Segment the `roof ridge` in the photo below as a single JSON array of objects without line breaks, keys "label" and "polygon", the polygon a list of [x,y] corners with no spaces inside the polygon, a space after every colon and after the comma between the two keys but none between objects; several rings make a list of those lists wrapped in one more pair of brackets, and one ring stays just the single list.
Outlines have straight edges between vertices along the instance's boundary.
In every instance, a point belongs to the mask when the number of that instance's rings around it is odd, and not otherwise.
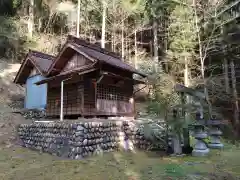
[{"label": "roof ridge", "polygon": [[34,56],[42,58],[49,60],[51,60],[51,62],[54,58],[55,60],[55,56],[49,54],[34,50],[29,49],[29,53],[27,53],[31,56]]},{"label": "roof ridge", "polygon": [[118,53],[114,52],[111,51],[101,47],[95,44],[89,42],[81,38],[75,37],[77,36],[69,35],[68,34],[67,42],[73,42],[79,45],[81,45],[97,51],[107,55],[109,55],[118,59],[121,61],[122,61],[122,59]]}]

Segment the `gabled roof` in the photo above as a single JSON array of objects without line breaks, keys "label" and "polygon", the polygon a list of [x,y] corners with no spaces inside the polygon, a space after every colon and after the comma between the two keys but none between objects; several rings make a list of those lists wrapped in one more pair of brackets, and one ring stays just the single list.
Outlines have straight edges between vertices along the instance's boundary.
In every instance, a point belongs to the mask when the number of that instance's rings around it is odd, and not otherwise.
[{"label": "gabled roof", "polygon": [[47,73],[55,57],[47,54],[36,51],[30,50],[29,51],[22,63],[22,64],[14,80],[14,83],[22,84],[26,84],[25,83],[33,68],[35,67],[39,72],[42,76],[46,76]]},{"label": "gabled roof", "polygon": [[55,58],[54,56],[40,52],[36,51],[31,51],[30,54],[30,60],[31,58],[33,62],[34,61],[36,65],[40,68],[41,73],[46,74],[48,71],[51,65]]},{"label": "gabled roof", "polygon": [[61,69],[59,69],[61,63],[62,64],[67,62],[63,62],[63,60],[67,61],[69,58],[65,57],[68,55],[72,55],[76,51],[82,54],[100,62],[101,63],[110,65],[133,73],[138,74],[144,77],[146,77],[146,75],[142,73],[133,67],[126,63],[122,61],[122,60],[119,55],[113,52],[107,50],[96,45],[90,43],[86,41],[71,35],[69,35],[67,41],[58,56],[52,64],[48,72],[48,76],[52,74],[53,75],[60,73]]}]

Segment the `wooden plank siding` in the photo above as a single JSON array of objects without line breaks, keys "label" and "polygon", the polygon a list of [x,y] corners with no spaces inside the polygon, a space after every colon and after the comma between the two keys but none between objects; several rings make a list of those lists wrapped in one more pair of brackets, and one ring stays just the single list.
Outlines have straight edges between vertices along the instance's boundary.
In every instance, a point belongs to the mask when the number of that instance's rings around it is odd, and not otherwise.
[{"label": "wooden plank siding", "polygon": [[[64,115],[78,115],[82,113],[82,100],[83,84],[81,83],[73,83],[71,84],[67,84],[64,86],[63,103],[63,111]],[[60,111],[61,97],[60,87],[53,87],[48,89],[47,111],[47,116],[58,116],[60,115]]]},{"label": "wooden plank siding", "polygon": [[28,78],[36,75],[40,74],[38,70],[35,68],[33,68]]},{"label": "wooden plank siding", "polygon": [[[98,115],[101,116],[133,116],[134,112],[134,103],[132,100],[132,96],[133,88],[127,88],[121,87],[105,84],[98,84],[97,87],[94,83],[94,80],[90,79],[84,79],[86,80],[64,85],[64,94],[63,111],[64,115],[94,116]],[[48,93],[47,114],[49,116],[59,116],[60,112],[60,102],[61,100],[60,87],[53,87],[48,89]]]},{"label": "wooden plank siding", "polygon": [[82,67],[82,66],[91,64],[92,62],[88,59],[82,55],[78,53],[76,53],[67,63],[63,69],[62,72],[72,71],[72,70]]},{"label": "wooden plank siding", "polygon": [[60,88],[58,87],[52,87],[48,86],[47,103],[46,112],[48,117],[49,116],[53,116],[60,115],[60,94],[61,96]]},{"label": "wooden plank siding", "polygon": [[132,92],[131,88],[124,88],[103,84],[98,84],[97,87],[97,95],[96,104],[97,112],[98,114],[109,115],[116,115],[120,116],[121,115],[125,115],[129,116],[134,114],[134,104],[131,100],[132,96]]}]

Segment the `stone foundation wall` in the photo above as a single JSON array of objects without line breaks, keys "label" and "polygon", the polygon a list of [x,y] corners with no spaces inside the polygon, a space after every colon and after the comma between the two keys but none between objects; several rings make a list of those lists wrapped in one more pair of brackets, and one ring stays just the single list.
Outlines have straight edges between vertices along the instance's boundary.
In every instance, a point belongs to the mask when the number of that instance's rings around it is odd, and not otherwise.
[{"label": "stone foundation wall", "polygon": [[114,121],[112,122],[78,122],[70,123],[66,122],[62,123],[58,122],[39,122],[31,124],[21,124],[18,129],[18,133],[20,141],[22,146],[33,149],[38,150],[42,152],[47,152],[59,156],[64,157],[68,157],[74,159],[80,159],[92,155],[116,150],[120,148],[127,150],[133,150],[136,148],[146,149],[151,143],[144,139],[144,135],[140,125],[131,122],[123,121]]}]

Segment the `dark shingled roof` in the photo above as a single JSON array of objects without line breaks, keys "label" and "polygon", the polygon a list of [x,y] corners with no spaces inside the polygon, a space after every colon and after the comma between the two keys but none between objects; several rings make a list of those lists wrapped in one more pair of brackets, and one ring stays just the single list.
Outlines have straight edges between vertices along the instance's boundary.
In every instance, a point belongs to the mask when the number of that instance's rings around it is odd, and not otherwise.
[{"label": "dark shingled roof", "polygon": [[[140,76],[146,77],[146,75],[142,73],[133,67],[126,63],[122,61],[121,57],[116,53],[110,51],[106,49],[99,47],[98,45],[92,44],[86,41],[71,35],[69,35],[67,41],[65,45],[70,44],[71,44],[77,48],[78,50],[95,59],[103,63],[105,63],[118,68],[137,74],[142,75]],[[48,74],[50,74],[58,60],[58,58],[57,58],[50,68]]]},{"label": "dark shingled roof", "polygon": [[38,66],[40,71],[44,74],[47,73],[51,65],[55,58],[54,56],[50,55],[40,52],[31,50],[29,53],[29,58],[34,62],[36,66]]},{"label": "dark shingled roof", "polygon": [[29,75],[34,67],[38,70],[41,75],[45,76],[47,73],[52,63],[55,58],[54,56],[46,54],[41,52],[30,50],[29,51],[26,57],[23,61],[21,66],[14,80],[15,83],[24,84],[26,81]]},{"label": "dark shingled roof", "polygon": [[120,56],[116,53],[110,51],[106,49],[99,47],[98,45],[92,44],[79,38],[69,35],[67,41],[70,42],[77,44],[80,50],[93,58],[105,63],[116,67],[125,70],[138,74],[145,77],[146,75],[142,73],[133,67],[123,61]]},{"label": "dark shingled roof", "polygon": [[118,59],[121,60],[121,58],[119,54],[111,51],[104,48],[102,48],[98,45],[94,44],[82,39],[76,37],[72,35],[68,35],[67,42],[70,42],[74,43],[90,48],[102,53],[105,54],[109,55]]}]

